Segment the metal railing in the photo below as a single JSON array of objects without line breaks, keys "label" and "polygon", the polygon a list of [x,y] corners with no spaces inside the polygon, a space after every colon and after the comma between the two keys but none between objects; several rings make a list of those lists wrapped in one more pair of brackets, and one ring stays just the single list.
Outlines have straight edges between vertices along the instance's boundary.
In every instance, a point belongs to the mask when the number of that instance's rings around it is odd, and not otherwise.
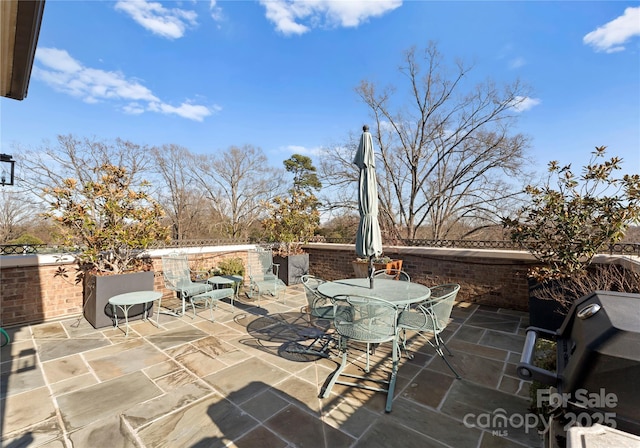
[{"label": "metal railing", "polygon": [[0,245],[0,255],[30,254],[34,254],[47,247],[47,244],[6,244],[4,245]]},{"label": "metal railing", "polygon": [[[496,249],[515,250],[527,250],[521,244],[513,242],[509,240],[441,240],[419,239],[402,239],[397,241],[394,245],[400,246],[419,247],[448,248]],[[611,254],[640,256],[640,243],[630,243],[622,242],[620,243],[612,244],[602,248],[601,253],[607,253]],[[330,243],[347,244],[355,244],[355,238],[325,238],[324,242]]]},{"label": "metal railing", "polygon": [[162,248],[185,247],[195,247],[218,246],[236,245],[254,243],[247,238],[241,239],[226,239],[220,238],[218,239],[194,239],[172,240],[168,242],[160,242],[152,245],[151,248]]},{"label": "metal railing", "polygon": [[[401,239],[394,245],[412,247],[453,248],[492,249],[521,250],[527,250],[520,245],[508,240],[440,240],[418,239]],[[150,248],[165,248],[219,246],[260,243],[249,239],[192,239],[188,240],[176,240],[155,244]],[[58,247],[41,244],[19,244],[17,245],[0,245],[0,255],[30,254],[55,252]],[[600,253],[640,256],[640,243],[616,243],[604,248]],[[324,238],[321,242],[344,244],[355,244],[355,238]]]}]

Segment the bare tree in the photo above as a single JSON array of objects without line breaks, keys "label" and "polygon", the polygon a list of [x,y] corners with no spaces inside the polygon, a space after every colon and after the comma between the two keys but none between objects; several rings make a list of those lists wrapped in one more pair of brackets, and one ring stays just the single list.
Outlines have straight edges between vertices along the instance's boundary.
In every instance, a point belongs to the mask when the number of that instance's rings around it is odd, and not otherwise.
[{"label": "bare tree", "polygon": [[266,158],[261,149],[250,145],[246,145],[242,147],[231,146],[227,151],[214,155],[201,156],[192,173],[199,182],[213,207],[225,220],[226,234],[232,238],[241,238],[247,236],[251,227],[259,220],[264,212],[261,202],[269,200],[281,192],[282,184],[282,170],[278,170],[269,166]]},{"label": "bare tree", "polygon": [[[528,89],[517,81],[499,88],[491,80],[469,88],[466,81],[471,69],[457,62],[453,75],[449,75],[435,44],[430,44],[421,54],[414,47],[405,53],[403,64],[399,69],[408,81],[409,95],[405,98],[392,87],[381,89],[371,82],[362,81],[355,91],[370,109],[375,125],[372,130],[376,145],[381,227],[388,238],[415,238],[419,228],[428,227],[432,238],[441,239],[449,237],[456,228],[498,220],[498,213],[522,190],[520,185],[512,186],[509,180],[521,175],[528,141],[526,137],[513,131],[519,108],[528,96]],[[356,169],[351,163],[356,145],[353,135],[348,144],[334,147],[321,166],[323,183],[345,192],[345,185],[357,179]],[[342,205],[346,204],[344,194],[340,200]],[[351,186],[352,193],[358,190]]]},{"label": "bare tree", "polygon": [[64,178],[72,178],[78,180],[78,185],[82,185],[91,180],[97,180],[93,168],[107,164],[125,168],[136,184],[142,181],[141,173],[148,169],[150,160],[148,147],[136,144],[132,142],[120,139],[112,141],[101,141],[94,138],[78,138],[71,135],[58,135],[56,145],[45,143],[41,147],[34,149],[28,149],[18,148],[16,158],[19,167],[17,177],[22,187],[40,197],[44,189],[59,185]]},{"label": "bare tree", "polygon": [[174,144],[168,144],[158,148],[153,148],[152,153],[154,160],[154,169],[160,177],[159,187],[156,194],[160,203],[163,207],[167,216],[171,222],[173,239],[179,240],[198,237],[202,222],[205,218],[204,193],[194,185],[193,178],[195,159],[188,149]]},{"label": "bare tree", "polygon": [[0,243],[5,243],[10,240],[18,237],[24,226],[28,224],[30,217],[34,214],[34,209],[28,202],[24,200],[24,194],[8,189],[2,188],[0,191]]},{"label": "bare tree", "polygon": [[[132,186],[140,186],[144,179],[142,173],[148,169],[150,158],[148,148],[125,140],[102,141],[95,138],[78,138],[71,135],[58,135],[56,145],[45,142],[38,148],[13,147],[17,163],[16,176],[16,184],[23,194],[22,199],[40,212],[44,211],[55,199],[51,192],[62,184],[64,179],[75,179],[78,192],[89,181],[99,181],[95,168],[104,165],[112,165],[126,168]],[[42,215],[34,212],[29,228],[42,230],[42,226],[48,222]],[[49,232],[44,239],[50,243],[55,238],[55,234]]]}]

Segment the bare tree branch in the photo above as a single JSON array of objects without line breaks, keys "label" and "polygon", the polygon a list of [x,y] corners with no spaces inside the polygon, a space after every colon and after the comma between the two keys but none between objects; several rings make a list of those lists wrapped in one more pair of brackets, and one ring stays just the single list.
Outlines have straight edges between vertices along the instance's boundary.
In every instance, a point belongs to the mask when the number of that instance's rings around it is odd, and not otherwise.
[{"label": "bare tree branch", "polygon": [[[457,61],[451,72],[443,63],[443,58],[433,43],[422,52],[412,48],[405,53],[403,63],[399,70],[409,83],[408,93],[404,94],[394,87],[380,88],[365,79],[355,90],[369,108],[375,123],[373,130],[376,148],[380,206],[380,223],[387,238],[415,238],[420,229],[429,228],[430,238],[441,239],[459,231],[454,229],[462,227],[468,232],[468,224],[485,225],[492,221],[497,222],[503,209],[512,205],[514,195],[526,182],[521,180],[529,138],[514,131],[517,118],[515,107],[529,95],[528,88],[517,81],[499,88],[491,80],[471,87],[468,80],[472,68]],[[331,147],[321,169],[323,184],[333,187],[355,181],[358,175],[343,152]],[[347,147],[353,151],[351,140]]]},{"label": "bare tree branch", "polygon": [[204,226],[203,222],[206,218],[204,205],[205,196],[201,189],[197,187],[194,181],[193,171],[195,166],[195,158],[186,148],[173,144],[169,144],[152,150],[152,154],[155,164],[155,170],[159,175],[162,181],[157,193],[158,199],[171,222],[173,239],[179,240],[200,237]]},{"label": "bare tree branch", "polygon": [[249,229],[262,217],[264,210],[260,205],[262,201],[269,201],[282,192],[283,178],[282,171],[268,166],[267,159],[261,149],[248,145],[241,147],[232,146],[226,151],[219,154],[199,157],[197,165],[192,169],[192,174],[199,184],[215,210],[227,220],[227,226],[226,233],[233,238],[239,238],[248,236]]}]

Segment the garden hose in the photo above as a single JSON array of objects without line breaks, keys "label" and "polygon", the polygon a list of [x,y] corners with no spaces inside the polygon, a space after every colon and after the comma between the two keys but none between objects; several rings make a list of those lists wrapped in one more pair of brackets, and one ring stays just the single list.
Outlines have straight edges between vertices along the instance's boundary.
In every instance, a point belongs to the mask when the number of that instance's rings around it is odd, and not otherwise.
[{"label": "garden hose", "polygon": [[0,328],[0,332],[2,339],[2,343],[0,346],[3,347],[8,344],[9,344],[10,340],[10,338],[7,332],[1,327]]}]

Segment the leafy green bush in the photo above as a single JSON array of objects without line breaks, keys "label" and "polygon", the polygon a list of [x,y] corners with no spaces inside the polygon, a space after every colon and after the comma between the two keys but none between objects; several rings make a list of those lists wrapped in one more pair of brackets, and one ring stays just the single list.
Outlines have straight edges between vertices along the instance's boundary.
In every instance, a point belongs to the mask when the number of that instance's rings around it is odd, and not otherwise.
[{"label": "leafy green bush", "polygon": [[586,275],[586,270],[594,256],[609,245],[621,241],[628,226],[640,220],[640,175],[636,174],[615,178],[614,171],[620,170],[622,160],[617,157],[600,161],[605,155],[606,147],[602,146],[595,149],[589,162],[578,176],[573,173],[570,165],[561,167],[556,160],[549,163],[549,176],[542,186],[529,185],[524,189],[531,201],[521,209],[516,219],[503,218],[503,225],[511,231],[511,239],[520,244],[543,264],[530,270],[530,275],[540,282],[552,279],[574,278]]},{"label": "leafy green bush", "polygon": [[30,234],[22,234],[17,238],[13,240],[7,242],[7,244],[14,245],[37,245],[46,244],[42,240]]},{"label": "leafy green bush", "polygon": [[219,275],[235,275],[244,276],[244,264],[241,258],[228,258],[230,259],[225,259],[219,262],[215,271]]},{"label": "leafy green bush", "polygon": [[74,178],[62,179],[56,186],[42,190],[49,201],[49,211],[43,215],[58,224],[63,234],[63,244],[71,247],[76,246],[80,250],[76,255],[79,266],[98,274],[113,274],[146,269],[147,265],[138,256],[140,251],[145,249],[153,242],[167,240],[169,236],[169,228],[162,224],[161,219],[164,213],[159,203],[146,192],[149,183],[145,181],[138,184],[132,175],[125,168],[108,164],[93,167],[97,180],[81,183]]}]

